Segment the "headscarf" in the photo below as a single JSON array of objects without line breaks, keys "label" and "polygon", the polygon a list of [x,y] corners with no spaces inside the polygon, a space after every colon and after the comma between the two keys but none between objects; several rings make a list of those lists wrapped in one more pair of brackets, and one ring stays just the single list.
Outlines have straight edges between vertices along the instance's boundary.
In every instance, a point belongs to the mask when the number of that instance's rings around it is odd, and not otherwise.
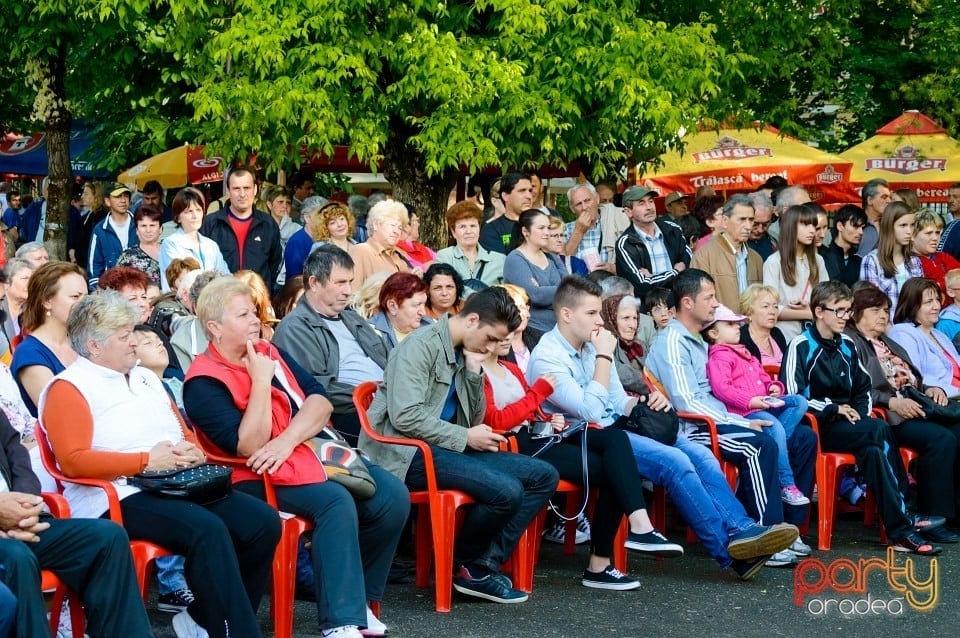
[{"label": "headscarf", "polygon": [[616,319],[619,307],[626,295],[614,295],[602,301],[601,316],[604,323],[604,327],[617,337],[619,346],[625,354],[628,360],[632,361],[637,359],[641,359],[644,355],[644,351],[642,345],[635,341],[627,341],[622,339],[617,329],[617,323]]}]

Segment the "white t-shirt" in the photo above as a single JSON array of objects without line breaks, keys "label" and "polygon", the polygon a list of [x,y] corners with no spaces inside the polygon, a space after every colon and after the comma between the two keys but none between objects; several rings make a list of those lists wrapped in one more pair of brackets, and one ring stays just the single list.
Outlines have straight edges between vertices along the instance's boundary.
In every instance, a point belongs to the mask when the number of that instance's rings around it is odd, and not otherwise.
[{"label": "white t-shirt", "polygon": [[130,218],[128,215],[125,223],[121,225],[117,223],[112,216],[109,216],[108,222],[118,237],[124,251],[128,248]]}]

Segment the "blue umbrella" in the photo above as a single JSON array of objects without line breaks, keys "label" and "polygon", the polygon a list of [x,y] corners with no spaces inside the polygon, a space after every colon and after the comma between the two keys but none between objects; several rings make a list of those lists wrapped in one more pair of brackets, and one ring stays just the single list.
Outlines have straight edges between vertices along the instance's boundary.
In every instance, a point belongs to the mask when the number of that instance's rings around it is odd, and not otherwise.
[{"label": "blue umbrella", "polygon": [[[48,174],[48,157],[46,147],[46,134],[41,132],[19,138],[3,140],[0,144],[0,173],[8,173],[39,176]],[[70,159],[73,175],[85,177],[104,177],[109,175],[108,171],[100,170],[94,171],[93,165],[89,160],[97,154],[88,152],[93,140],[90,128],[79,124],[71,127],[70,140]]]}]

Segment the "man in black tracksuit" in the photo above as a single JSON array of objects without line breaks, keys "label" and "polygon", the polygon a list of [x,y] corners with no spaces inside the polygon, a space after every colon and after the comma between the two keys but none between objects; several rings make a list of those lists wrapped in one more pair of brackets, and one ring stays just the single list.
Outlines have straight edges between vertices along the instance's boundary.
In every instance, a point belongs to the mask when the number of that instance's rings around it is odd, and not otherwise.
[{"label": "man in black tracksuit", "polygon": [[[904,496],[909,490],[908,480],[893,433],[886,422],[871,417],[871,377],[861,364],[853,340],[842,332],[851,314],[852,294],[847,286],[836,281],[818,283],[812,290],[810,304],[816,321],[789,343],[779,375],[786,387],[786,393],[799,394],[807,398],[809,409],[818,418],[821,447],[825,451],[853,454],[869,488],[875,496],[880,517],[895,550],[927,555],[939,553],[941,548],[923,539],[917,531],[944,525],[943,517],[920,517],[908,511]],[[821,495],[821,498],[834,498],[834,495]]]}]

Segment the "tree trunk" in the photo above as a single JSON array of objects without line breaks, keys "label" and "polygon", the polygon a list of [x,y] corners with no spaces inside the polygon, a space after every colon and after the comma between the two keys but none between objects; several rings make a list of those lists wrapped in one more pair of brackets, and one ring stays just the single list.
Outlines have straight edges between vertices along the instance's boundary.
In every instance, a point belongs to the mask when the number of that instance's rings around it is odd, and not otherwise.
[{"label": "tree trunk", "polygon": [[393,186],[394,199],[415,206],[420,222],[420,242],[436,249],[445,248],[448,244],[448,234],[445,217],[450,192],[455,187],[459,172],[455,169],[447,169],[435,175],[427,175],[424,157],[407,143],[410,132],[405,125],[391,127],[391,136],[384,148],[383,173]]},{"label": "tree trunk", "polygon": [[44,98],[37,101],[43,103],[42,112],[37,114],[43,119],[45,127],[49,182],[46,197],[47,202],[45,243],[52,259],[62,260],[66,258],[66,232],[69,213],[72,173],[70,158],[70,132],[72,116],[66,101],[65,79],[66,73],[66,44],[62,42],[55,53],[41,61],[45,76],[42,80],[40,93]]}]

